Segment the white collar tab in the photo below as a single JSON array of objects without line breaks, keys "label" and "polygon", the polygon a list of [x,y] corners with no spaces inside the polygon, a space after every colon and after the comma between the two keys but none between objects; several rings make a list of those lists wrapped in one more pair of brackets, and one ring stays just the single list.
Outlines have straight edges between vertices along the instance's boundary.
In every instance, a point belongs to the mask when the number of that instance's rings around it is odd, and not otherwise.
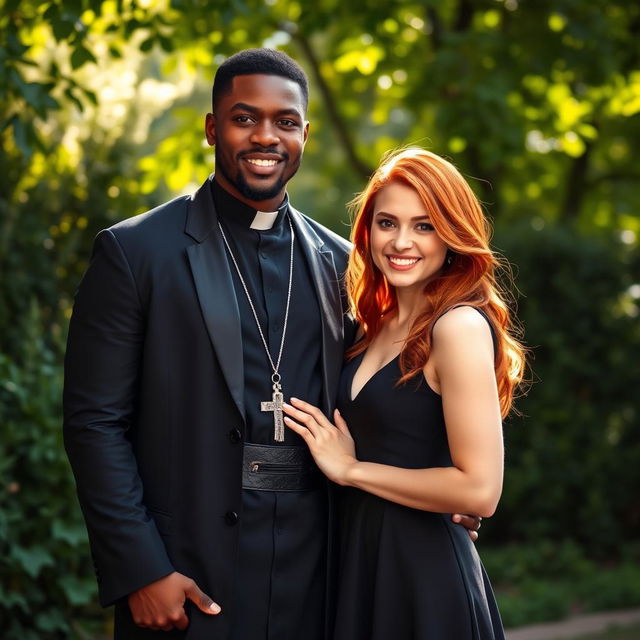
[{"label": "white collar tab", "polygon": [[255,216],[250,226],[251,229],[259,231],[263,231],[270,230],[273,226],[276,220],[279,211],[269,212],[257,211]]}]

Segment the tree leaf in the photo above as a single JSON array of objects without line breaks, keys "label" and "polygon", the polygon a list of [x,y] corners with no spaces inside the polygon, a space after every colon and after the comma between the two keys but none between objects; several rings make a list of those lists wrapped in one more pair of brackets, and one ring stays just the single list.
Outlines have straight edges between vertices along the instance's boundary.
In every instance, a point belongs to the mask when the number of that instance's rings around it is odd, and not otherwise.
[{"label": "tree leaf", "polygon": [[71,523],[56,519],[53,523],[51,532],[53,539],[64,541],[73,547],[83,544],[87,541],[87,533],[84,525],[79,523]]},{"label": "tree leaf", "polygon": [[144,52],[149,52],[152,48],[155,42],[155,36],[153,35],[143,41],[140,45],[140,50]]},{"label": "tree leaf", "polygon": [[157,38],[159,42],[162,49],[166,52],[171,53],[175,48],[174,41],[170,38],[159,34]]},{"label": "tree leaf", "polygon": [[64,19],[57,14],[55,18],[51,21],[51,25],[54,33],[54,35],[57,41],[62,41],[67,40],[70,36],[74,34],[75,30],[73,22]]},{"label": "tree leaf", "polygon": [[44,632],[52,632],[54,631],[69,632],[69,626],[62,613],[59,609],[49,608],[51,609],[39,612],[35,617],[35,623],[37,628]]},{"label": "tree leaf", "polygon": [[63,590],[69,602],[73,605],[83,605],[92,601],[95,597],[96,593],[95,580],[91,578],[80,579],[72,575],[64,575],[59,580],[59,585]]},{"label": "tree leaf", "polygon": [[6,0],[5,4],[4,11],[9,14],[13,13],[17,9],[19,5],[21,0]]},{"label": "tree leaf", "polygon": [[81,113],[84,109],[84,106],[80,99],[76,96],[75,96],[71,87],[65,89],[64,93],[68,100],[69,100],[75,105]]},{"label": "tree leaf", "polygon": [[54,565],[54,560],[48,550],[39,546],[28,549],[17,546],[14,546],[10,553],[11,557],[18,562],[29,576],[33,578],[37,577],[43,568]]},{"label": "tree leaf", "polygon": [[16,145],[23,155],[30,158],[32,154],[32,150],[28,142],[29,137],[26,130],[29,125],[25,125],[19,117],[15,117],[12,123],[13,134]]},{"label": "tree leaf", "polygon": [[82,44],[78,44],[74,50],[71,57],[71,63],[73,70],[77,69],[83,65],[88,62],[96,63],[97,61],[94,55]]},{"label": "tree leaf", "polygon": [[98,99],[96,93],[90,90],[85,88],[81,88],[83,93],[87,99],[89,99],[92,103],[93,104],[97,106],[98,104]]},{"label": "tree leaf", "polygon": [[133,32],[140,28],[142,28],[146,25],[135,19],[133,19],[126,22],[124,26],[124,32],[126,38],[130,38]]}]

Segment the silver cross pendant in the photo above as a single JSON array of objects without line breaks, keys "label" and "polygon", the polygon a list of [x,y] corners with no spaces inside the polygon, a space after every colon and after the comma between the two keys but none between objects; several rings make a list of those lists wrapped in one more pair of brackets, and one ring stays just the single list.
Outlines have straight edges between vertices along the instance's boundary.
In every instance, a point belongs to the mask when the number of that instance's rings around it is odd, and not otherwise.
[{"label": "silver cross pendant", "polygon": [[281,386],[278,382],[274,382],[273,386],[272,401],[261,401],[261,412],[273,412],[274,416],[274,440],[277,442],[284,442],[284,427],[282,407],[284,398],[281,390]]}]

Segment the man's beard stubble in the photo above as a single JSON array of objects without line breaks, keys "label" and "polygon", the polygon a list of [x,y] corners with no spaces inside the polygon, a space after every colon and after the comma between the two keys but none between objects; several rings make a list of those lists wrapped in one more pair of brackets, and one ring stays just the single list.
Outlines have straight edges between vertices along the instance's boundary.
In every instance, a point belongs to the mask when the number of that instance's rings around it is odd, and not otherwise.
[{"label": "man's beard stubble", "polygon": [[[293,166],[295,167],[292,174],[286,178],[283,176],[270,186],[266,186],[262,188],[249,185],[242,172],[238,170],[235,179],[226,169],[224,161],[221,161],[216,148],[215,159],[215,170],[221,172],[229,183],[233,185],[241,195],[250,200],[259,202],[273,198],[278,195],[297,171],[300,163],[300,155]],[[288,156],[284,161],[288,161]]]},{"label": "man's beard stubble", "polygon": [[282,178],[269,187],[259,188],[254,188],[247,183],[241,172],[239,171],[235,181],[230,180],[230,178],[223,170],[225,176],[238,190],[246,198],[253,201],[261,201],[273,198],[278,195],[286,183]]}]

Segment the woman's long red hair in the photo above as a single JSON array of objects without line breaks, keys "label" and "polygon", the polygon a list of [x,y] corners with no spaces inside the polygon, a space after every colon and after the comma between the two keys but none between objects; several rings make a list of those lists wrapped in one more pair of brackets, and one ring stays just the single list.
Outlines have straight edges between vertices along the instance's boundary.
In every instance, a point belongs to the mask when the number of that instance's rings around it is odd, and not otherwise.
[{"label": "woman's long red hair", "polygon": [[503,417],[510,412],[515,390],[524,377],[525,350],[518,339],[519,331],[507,305],[508,293],[500,288],[496,279],[496,270],[502,265],[489,247],[490,227],[475,195],[466,181],[452,164],[435,154],[420,148],[409,148],[387,154],[363,191],[352,201],[351,206],[355,213],[351,237],[354,246],[347,271],[347,286],[354,315],[364,331],[364,337],[347,353],[352,358],[366,349],[380,330],[384,316],[397,307],[395,292],[371,259],[370,238],[375,196],[389,182],[401,182],[415,189],[426,208],[435,231],[448,247],[448,258],[439,275],[428,282],[424,289],[425,309],[414,321],[400,356],[402,376],[399,382],[403,383],[422,372],[430,354],[433,325],[442,314],[458,305],[469,305],[481,310],[486,314],[495,332],[496,348],[495,366],[500,406]]}]

